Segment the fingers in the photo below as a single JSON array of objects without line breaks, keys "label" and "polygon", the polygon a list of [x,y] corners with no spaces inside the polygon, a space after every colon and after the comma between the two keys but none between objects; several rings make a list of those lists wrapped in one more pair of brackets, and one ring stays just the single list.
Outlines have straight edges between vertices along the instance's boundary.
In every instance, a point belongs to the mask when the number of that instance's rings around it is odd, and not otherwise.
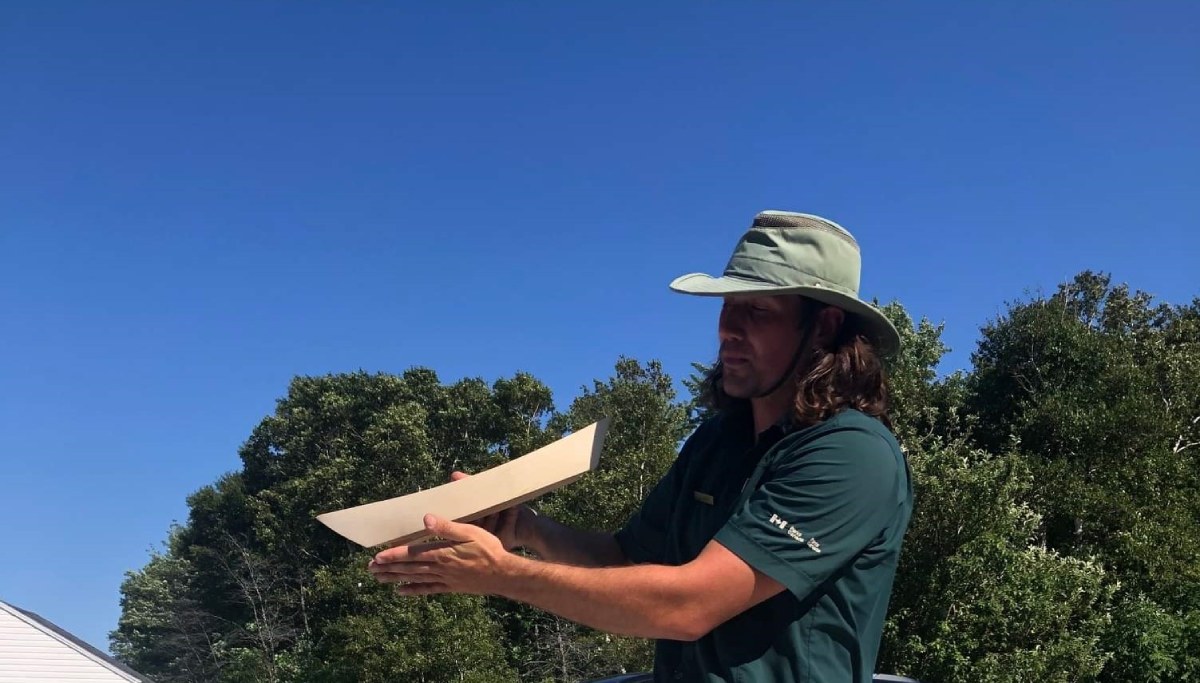
[{"label": "fingers", "polygon": [[474,525],[455,522],[432,514],[426,514],[424,520],[425,528],[432,533],[445,539],[461,542],[473,541],[479,539],[480,528]]},{"label": "fingers", "polygon": [[[497,514],[492,514],[472,521],[471,523],[484,529],[495,536],[502,525]],[[451,482],[459,481],[470,477],[472,475],[456,470],[451,473],[450,478]]]},{"label": "fingers", "polygon": [[411,583],[409,584],[398,584],[394,586],[394,590],[397,595],[406,596],[414,596],[440,594],[451,592],[446,584],[436,583]]},{"label": "fingers", "polygon": [[390,548],[376,554],[374,561],[381,564],[417,561],[429,558],[431,554],[443,549],[480,539],[481,529],[474,525],[454,522],[431,514],[425,516],[424,522],[427,530],[446,540],[434,541]]},{"label": "fingers", "polygon": [[387,573],[375,574],[374,578],[377,582],[387,584],[419,584],[442,583],[445,578],[432,574],[409,574]]},{"label": "fingers", "polygon": [[388,576],[421,575],[431,575],[435,573],[434,567],[434,563],[418,562],[408,562],[380,563],[372,561],[368,566],[368,571],[378,577]]},{"label": "fingers", "polygon": [[506,550],[511,550],[515,540],[516,530],[521,511],[520,506],[503,510],[472,521],[471,524],[480,527],[490,534],[499,538],[504,542]]},{"label": "fingers", "polygon": [[499,514],[493,514],[476,520],[472,523],[480,527],[494,535],[498,535],[498,531],[501,527],[501,520]]},{"label": "fingers", "polygon": [[516,535],[516,527],[520,512],[519,508],[509,508],[498,515],[497,529],[492,533],[501,538],[513,540]]},{"label": "fingers", "polygon": [[481,590],[482,583],[504,552],[498,539],[477,526],[459,523],[430,514],[423,519],[427,531],[445,540],[396,547],[380,551],[368,565],[368,570],[377,582],[396,585],[399,595],[424,595],[449,592],[474,593]]},{"label": "fingers", "polygon": [[398,562],[383,564],[372,561],[368,566],[368,570],[377,582],[387,584],[440,584],[445,589],[445,578],[436,573],[435,564],[423,562]]},{"label": "fingers", "polygon": [[435,541],[391,548],[382,551],[375,555],[373,563],[383,564],[404,562],[421,561],[427,560],[433,552],[456,545],[457,541]]}]

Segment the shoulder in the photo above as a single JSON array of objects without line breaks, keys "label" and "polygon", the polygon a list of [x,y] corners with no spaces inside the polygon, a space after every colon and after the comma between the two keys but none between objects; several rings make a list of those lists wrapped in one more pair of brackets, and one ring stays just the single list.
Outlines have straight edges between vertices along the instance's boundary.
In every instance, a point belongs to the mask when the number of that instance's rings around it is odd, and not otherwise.
[{"label": "shoulder", "polygon": [[860,468],[882,476],[895,476],[903,467],[903,454],[893,433],[879,420],[856,410],[851,409],[843,411],[825,422],[795,431],[787,435],[778,445],[776,458],[783,461],[806,460],[810,462],[822,462]]},{"label": "shoulder", "polygon": [[792,431],[781,441],[792,448],[810,446],[814,444],[824,445],[847,442],[859,445],[873,445],[872,451],[877,449],[899,452],[900,448],[891,430],[880,420],[853,409],[848,409],[821,423]]}]

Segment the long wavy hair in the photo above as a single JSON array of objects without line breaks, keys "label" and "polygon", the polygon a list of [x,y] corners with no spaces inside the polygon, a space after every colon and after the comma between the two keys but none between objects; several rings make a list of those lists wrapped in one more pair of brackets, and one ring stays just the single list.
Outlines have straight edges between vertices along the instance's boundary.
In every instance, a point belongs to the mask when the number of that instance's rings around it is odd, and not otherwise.
[{"label": "long wavy hair", "polygon": [[[795,370],[795,394],[792,419],[797,426],[806,427],[825,421],[845,409],[852,408],[881,420],[888,428],[892,428],[889,412],[889,390],[885,367],[880,356],[854,316],[846,315],[840,328],[827,346],[818,346],[813,339],[809,344],[809,349],[803,352]],[[715,411],[749,407],[749,400],[732,397],[725,392],[722,385],[723,365],[718,358],[701,379],[698,401],[701,405]],[[814,324],[825,304],[805,298],[801,300],[801,325]]]}]

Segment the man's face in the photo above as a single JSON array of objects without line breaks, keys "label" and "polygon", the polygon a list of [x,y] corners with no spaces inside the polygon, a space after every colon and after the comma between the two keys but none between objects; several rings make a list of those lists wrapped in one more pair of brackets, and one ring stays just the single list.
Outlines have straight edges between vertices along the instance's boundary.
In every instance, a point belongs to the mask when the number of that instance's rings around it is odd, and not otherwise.
[{"label": "man's face", "polygon": [[720,358],[724,368],[722,379],[724,391],[733,398],[753,398],[774,386],[789,369],[802,337],[800,326],[800,296],[764,296],[760,297],[726,297],[719,321]]}]

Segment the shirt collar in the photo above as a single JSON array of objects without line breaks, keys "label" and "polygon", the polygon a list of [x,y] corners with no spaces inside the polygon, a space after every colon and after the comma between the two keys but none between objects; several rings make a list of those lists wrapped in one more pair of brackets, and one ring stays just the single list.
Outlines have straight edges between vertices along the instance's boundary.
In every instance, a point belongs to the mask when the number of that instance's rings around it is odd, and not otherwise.
[{"label": "shirt collar", "polygon": [[775,443],[797,428],[792,411],[788,411],[777,421],[761,433],[755,433],[754,429],[753,412],[747,401],[744,406],[740,405],[728,409],[725,418],[728,425],[735,434],[747,444],[758,445]]}]

